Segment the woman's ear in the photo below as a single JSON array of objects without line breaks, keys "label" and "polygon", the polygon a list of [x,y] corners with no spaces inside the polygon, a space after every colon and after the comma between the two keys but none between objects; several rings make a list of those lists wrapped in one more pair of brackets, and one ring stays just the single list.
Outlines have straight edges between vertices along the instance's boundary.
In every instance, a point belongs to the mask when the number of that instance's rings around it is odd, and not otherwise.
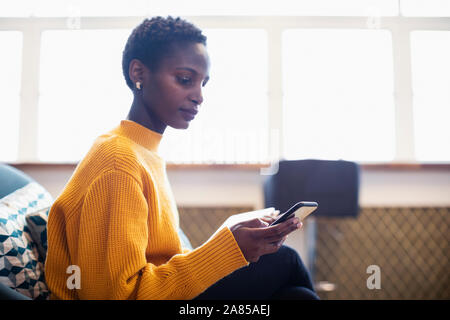
[{"label": "woman's ear", "polygon": [[145,80],[147,71],[148,73],[148,69],[140,60],[136,59],[132,59],[129,65],[129,76],[131,81],[134,85],[135,88],[139,90],[146,84],[144,84]]}]

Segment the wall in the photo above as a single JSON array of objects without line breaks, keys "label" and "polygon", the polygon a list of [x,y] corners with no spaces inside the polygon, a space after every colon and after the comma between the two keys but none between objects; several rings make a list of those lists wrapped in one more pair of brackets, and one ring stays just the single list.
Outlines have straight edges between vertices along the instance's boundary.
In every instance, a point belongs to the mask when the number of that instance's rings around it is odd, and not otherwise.
[{"label": "wall", "polygon": [[[178,206],[244,206],[251,205],[258,209],[263,207],[262,183],[264,176],[260,175],[258,169],[226,169],[222,170],[212,169],[169,169],[168,174]],[[421,206],[450,206],[450,168],[417,170],[413,169],[401,169],[397,170],[391,169],[361,169],[360,206],[398,206],[402,207]],[[41,183],[56,198],[74,171],[74,166],[26,165],[18,165],[19,168]]]}]

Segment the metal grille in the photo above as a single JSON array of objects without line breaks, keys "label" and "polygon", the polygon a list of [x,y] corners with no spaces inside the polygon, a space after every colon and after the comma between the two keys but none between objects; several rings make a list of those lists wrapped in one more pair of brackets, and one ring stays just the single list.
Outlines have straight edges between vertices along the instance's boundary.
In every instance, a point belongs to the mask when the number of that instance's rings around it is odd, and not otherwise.
[{"label": "metal grille", "polygon": [[[358,219],[318,218],[315,267],[315,281],[326,280],[336,285],[336,290],[329,292],[319,292],[320,298],[331,299],[450,299],[450,235],[449,231],[450,221],[450,208],[363,208]],[[369,265],[377,265],[380,269],[380,289],[368,289],[367,280],[372,274],[366,272]]]},{"label": "metal grille", "polygon": [[180,223],[180,227],[189,239],[194,249],[199,246],[209,239],[209,238],[222,224],[229,216],[253,210],[253,207],[204,207],[200,208],[194,207],[179,207]]},{"label": "metal grille", "polygon": [[[345,218],[317,218],[317,236],[314,274],[315,282],[328,281],[335,284],[335,290],[328,292],[318,292],[321,299],[450,299],[450,208],[363,208],[357,219]],[[250,207],[214,207],[198,208],[190,207],[188,208],[179,208],[181,227],[195,248],[205,242],[228,217],[233,214],[254,210]],[[377,265],[380,269],[380,289],[368,289],[367,280],[371,275],[366,272],[369,265]]]}]

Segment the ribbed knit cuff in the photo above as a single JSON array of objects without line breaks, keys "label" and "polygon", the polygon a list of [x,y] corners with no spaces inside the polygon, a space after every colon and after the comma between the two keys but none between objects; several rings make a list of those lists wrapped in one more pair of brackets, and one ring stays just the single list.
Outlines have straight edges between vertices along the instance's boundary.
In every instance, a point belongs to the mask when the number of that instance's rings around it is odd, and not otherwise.
[{"label": "ribbed knit cuff", "polygon": [[192,269],[194,272],[197,284],[205,289],[209,287],[213,284],[234,271],[249,264],[245,258],[232,233],[228,227],[225,227],[220,230],[204,244],[194,250],[188,255]]},{"label": "ribbed knit cuff", "polygon": [[175,255],[168,263],[157,267],[152,270],[149,263],[143,275],[142,283],[146,285],[141,286],[137,299],[193,299],[212,285],[227,275],[240,268],[248,265],[248,264],[237,243],[232,233],[228,227],[224,227],[215,233],[205,244],[186,254]]}]

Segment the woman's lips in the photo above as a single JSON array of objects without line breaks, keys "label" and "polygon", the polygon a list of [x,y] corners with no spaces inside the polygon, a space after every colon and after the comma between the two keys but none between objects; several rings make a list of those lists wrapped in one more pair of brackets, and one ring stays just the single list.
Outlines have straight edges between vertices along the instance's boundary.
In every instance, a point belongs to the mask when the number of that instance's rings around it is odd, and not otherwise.
[{"label": "woman's lips", "polygon": [[195,109],[188,109],[180,108],[180,111],[184,118],[188,121],[189,121],[195,118],[195,115],[199,112]]}]

